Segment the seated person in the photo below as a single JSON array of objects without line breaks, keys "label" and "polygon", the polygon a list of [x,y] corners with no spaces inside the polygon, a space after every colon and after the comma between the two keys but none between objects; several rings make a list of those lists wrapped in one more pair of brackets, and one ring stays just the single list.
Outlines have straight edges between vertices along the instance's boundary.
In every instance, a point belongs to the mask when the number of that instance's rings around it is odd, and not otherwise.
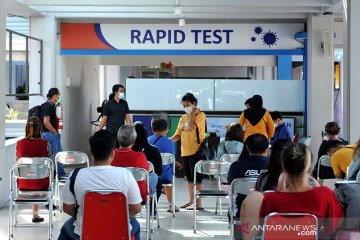
[{"label": "seated person", "polygon": [[[161,155],[157,147],[154,146],[149,144],[147,138],[147,130],[145,126],[142,122],[138,121],[133,123],[137,136],[134,143],[132,147],[131,147],[133,151],[138,152],[142,152],[145,154],[147,161],[151,162],[153,164],[154,168],[153,170],[157,176],[161,176],[162,174],[162,160]],[[157,192],[157,199],[159,199],[161,195],[162,185],[162,179],[158,177],[156,188]]]},{"label": "seated person", "polygon": [[[256,191],[250,193],[244,201],[241,210],[241,218],[246,222],[251,220],[250,227],[254,224],[261,224],[264,218],[269,214],[273,212],[289,213],[300,212],[314,214],[319,219],[319,226],[324,225],[323,239],[329,239],[330,235],[334,234],[340,221],[344,214],[344,210],[333,191],[327,187],[314,187],[309,184],[309,175],[311,167],[311,154],[308,148],[303,144],[296,144],[292,143],[284,149],[281,155],[281,159],[283,171],[286,175],[284,189],[280,191],[272,192],[268,192],[263,195]],[[248,237],[253,237],[257,234],[255,231],[250,233]]]},{"label": "seated person", "polygon": [[279,177],[282,172],[281,161],[280,156],[282,151],[286,145],[291,143],[292,142],[288,139],[284,138],[285,139],[279,139],[274,142],[271,149],[271,153],[269,159],[269,164],[267,168],[268,170],[260,174],[255,187],[255,190],[261,192],[272,190],[277,190],[277,188]]},{"label": "seated person", "polygon": [[[140,152],[134,152],[131,148],[135,142],[137,135],[134,127],[130,125],[124,125],[120,127],[117,136],[117,138],[120,148],[115,150],[114,158],[111,164],[112,166],[121,167],[134,167],[143,168],[147,171],[149,171],[149,165],[147,161],[144,153]],[[149,181],[150,195],[152,195],[155,191],[156,186],[158,178],[157,174],[151,173],[149,175]],[[139,181],[138,184],[143,202],[144,203],[146,202],[148,193],[146,183],[145,181]]]},{"label": "seated person", "polygon": [[[152,135],[148,137],[148,142],[153,145],[157,147],[160,153],[169,153],[175,156],[175,147],[173,142],[168,138],[166,136],[168,132],[168,125],[166,120],[162,119],[156,119],[151,122],[153,133]],[[172,183],[173,177],[175,174],[173,171],[173,164],[162,165],[162,173],[160,177],[163,184]],[[168,208],[167,212],[172,212],[172,187],[166,186],[164,188],[168,202]],[[176,161],[175,166],[181,167],[180,163]],[[179,210],[175,205],[175,211],[178,212]]]},{"label": "seated person", "polygon": [[[18,160],[19,158],[26,157],[32,158],[35,157],[46,157],[51,158],[51,147],[46,140],[42,138],[42,126],[41,122],[39,118],[35,116],[28,118],[26,123],[25,130],[25,137],[17,142],[16,149],[16,159]],[[49,185],[49,178],[43,179],[30,179],[26,180],[20,179],[17,180],[17,187],[22,190],[39,190],[48,189]],[[38,205],[33,205],[32,207],[33,215],[32,222],[36,223],[45,221],[44,219],[38,215]]]},{"label": "seated person", "polygon": [[[261,134],[253,134],[248,137],[245,142],[245,147],[248,151],[250,155],[246,158],[242,159],[241,158],[237,161],[231,164],[228,174],[228,183],[231,183],[234,179],[239,178],[246,178],[244,177],[256,178],[267,168],[268,162],[267,155],[267,151],[269,143],[267,138]],[[236,203],[238,207],[241,206],[242,201],[247,196],[243,195],[239,195],[236,199]],[[237,210],[236,216],[239,215]]]},{"label": "seated person", "polygon": [[347,180],[356,180],[356,178],[359,172],[360,168],[360,139],[359,139],[354,149],[354,155],[353,159],[350,164],[349,166]]},{"label": "seated person", "polygon": [[[317,160],[319,160],[321,156],[326,155],[328,151],[327,142],[332,140],[333,141],[339,141],[339,144],[342,145],[346,145],[349,143],[343,139],[339,138],[338,135],[340,131],[340,127],[338,126],[337,122],[333,121],[331,122],[326,123],[325,128],[324,139],[320,146],[318,151],[318,155]],[[312,175],[315,179],[317,177],[318,161],[317,161],[312,173]]]},{"label": "seated person", "polygon": [[288,129],[283,121],[283,119],[281,113],[277,111],[274,111],[271,115],[275,125],[275,132],[273,137],[270,142],[271,145],[273,145],[276,140],[281,139],[286,139],[291,140],[290,134]]},{"label": "seated person", "polygon": [[[341,142],[337,140],[328,140],[323,146],[326,152],[326,156],[327,155],[331,157],[335,152],[343,147],[341,144]],[[322,179],[330,179],[335,178],[334,172],[332,167],[322,166],[320,166],[319,178]],[[313,172],[317,174],[317,169],[314,169]],[[317,165],[316,163],[316,167],[318,166],[319,162],[320,159],[319,158]]]},{"label": "seated person", "polygon": [[354,156],[354,149],[357,145],[347,145],[337,150],[333,150],[334,154],[331,154],[331,164],[335,177],[338,178],[342,179],[346,177],[347,169],[351,162]]},{"label": "seated person", "polygon": [[243,131],[241,125],[237,123],[235,124],[229,124],[227,132],[225,136],[225,139],[220,142],[217,151],[216,158],[214,159],[219,160],[225,153],[232,154],[239,154],[242,152],[244,144],[243,143]]},{"label": "seated person", "polygon": [[[139,189],[135,180],[131,173],[124,168],[119,168],[110,166],[114,156],[115,139],[113,137],[110,133],[104,130],[99,130],[89,139],[91,155],[93,155],[94,165],[88,168],[82,168],[77,173],[74,184],[74,195],[70,190],[70,182],[71,177],[67,180],[63,189],[61,196],[64,212],[70,215],[70,219],[66,221],[60,232],[58,240],[75,240],[80,239],[80,224],[83,214],[82,212],[83,198],[86,192],[90,190],[102,189],[117,190],[121,191],[127,196],[127,200],[129,213],[129,220],[131,227],[131,234],[135,235],[135,240],[140,240],[140,226],[135,217],[141,210],[141,197]],[[80,207],[76,209],[76,203]],[[100,221],[105,219],[99,219]]]}]

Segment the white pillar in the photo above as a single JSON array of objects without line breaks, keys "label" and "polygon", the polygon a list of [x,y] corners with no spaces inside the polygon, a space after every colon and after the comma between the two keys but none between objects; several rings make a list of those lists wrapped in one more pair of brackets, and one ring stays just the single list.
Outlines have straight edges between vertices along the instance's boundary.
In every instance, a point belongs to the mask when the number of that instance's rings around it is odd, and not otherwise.
[{"label": "white pillar", "polygon": [[360,38],[360,30],[358,25],[360,20],[359,12],[360,10],[360,1],[356,0],[347,0],[347,21],[345,33],[344,50],[344,67],[345,65],[344,74],[344,100],[343,104],[344,114],[344,122],[345,136],[351,143],[355,143],[360,138],[360,130],[359,125],[360,113],[359,109],[360,103],[360,95],[359,97],[360,85],[360,47],[358,43]]},{"label": "white pillar", "polygon": [[[1,158],[3,162],[5,158],[5,103],[6,105],[5,97],[5,93],[4,88],[5,90],[6,70],[5,68],[6,64],[6,52],[5,48],[6,44],[6,12],[5,1],[0,1],[0,107],[0,160]],[[0,164],[0,168],[1,168],[5,165],[4,164]],[[0,175],[1,179],[2,178],[5,177]],[[3,184],[0,184],[0,188],[1,186]]]},{"label": "white pillar", "polygon": [[329,57],[324,57],[324,51],[320,48],[321,42],[324,42],[324,31],[330,31],[330,34],[333,34],[333,15],[326,15],[324,16],[310,16],[308,20],[308,85],[307,89],[308,93],[307,101],[308,111],[307,125],[308,135],[312,137],[311,145],[311,150],[315,158],[319,147],[321,143],[321,133],[324,129],[325,123],[333,120],[333,90],[334,86],[333,73],[333,49],[331,45],[330,50]]},{"label": "white pillar", "polygon": [[[56,87],[60,89],[60,93],[62,87],[58,80],[56,82],[56,55],[58,54],[57,43],[57,37],[61,37],[57,33],[57,23],[55,18],[50,15],[45,16],[37,17],[31,17],[30,22],[30,35],[43,40],[43,50],[42,57],[43,55],[42,88],[42,97],[30,97],[29,106],[34,106],[40,104],[46,100],[46,95],[48,91],[51,87]],[[34,86],[37,87],[37,76],[30,76],[30,86]],[[30,63],[30,68],[38,69],[37,67],[38,61],[34,61]]]}]

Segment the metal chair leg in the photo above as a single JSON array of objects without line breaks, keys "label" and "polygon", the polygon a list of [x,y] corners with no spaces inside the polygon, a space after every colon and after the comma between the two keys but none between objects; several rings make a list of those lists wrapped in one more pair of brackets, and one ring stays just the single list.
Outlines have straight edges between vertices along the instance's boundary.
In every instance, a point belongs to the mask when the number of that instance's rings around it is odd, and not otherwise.
[{"label": "metal chair leg", "polygon": [[196,198],[197,200],[196,193],[196,185],[194,185],[194,192],[193,207],[193,222],[194,220],[193,228],[195,234],[196,232]]}]

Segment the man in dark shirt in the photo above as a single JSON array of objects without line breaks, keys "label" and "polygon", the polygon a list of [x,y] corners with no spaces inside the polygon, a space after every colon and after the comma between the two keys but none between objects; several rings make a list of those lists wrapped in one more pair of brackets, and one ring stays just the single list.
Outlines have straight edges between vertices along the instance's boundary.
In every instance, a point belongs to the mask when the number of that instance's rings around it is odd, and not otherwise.
[{"label": "man in dark shirt", "polygon": [[[228,182],[231,183],[234,179],[239,178],[243,178],[247,177],[254,178],[258,178],[263,171],[267,169],[268,162],[267,155],[267,151],[269,144],[268,139],[264,135],[260,134],[253,134],[248,137],[245,142],[245,147],[249,152],[249,156],[245,159],[241,159],[231,164],[228,174]],[[243,199],[244,200],[246,195],[240,195],[236,198],[236,202],[239,210]],[[239,216],[239,211],[238,211],[236,215]]]},{"label": "man in dark shirt", "polygon": [[[55,159],[56,153],[63,151],[60,140],[60,135],[57,128],[56,115],[56,104],[59,102],[60,94],[59,90],[56,88],[51,88],[48,92],[47,96],[48,100],[41,105],[40,117],[43,125],[42,130],[43,134],[43,138],[51,145],[52,151],[52,159]],[[64,166],[60,163],[58,163],[57,171],[59,177],[67,175],[64,170]]]},{"label": "man in dark shirt", "polygon": [[125,89],[123,85],[117,84],[112,87],[112,94],[110,95],[108,103],[104,106],[103,115],[99,126],[99,130],[103,128],[106,123],[106,130],[108,131],[116,138],[118,130],[122,125],[127,124],[131,124],[131,119],[129,114],[129,110],[128,103],[124,100],[124,96]]}]

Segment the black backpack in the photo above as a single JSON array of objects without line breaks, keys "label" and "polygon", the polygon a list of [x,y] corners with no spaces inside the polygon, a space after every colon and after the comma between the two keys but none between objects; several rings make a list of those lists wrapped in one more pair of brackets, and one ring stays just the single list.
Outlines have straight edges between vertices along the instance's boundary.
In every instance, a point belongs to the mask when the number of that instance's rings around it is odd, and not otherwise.
[{"label": "black backpack", "polygon": [[39,118],[40,120],[41,105],[36,105],[38,106],[35,106],[30,109],[29,108],[28,114],[28,118],[35,116]]},{"label": "black backpack", "polygon": [[199,154],[200,160],[214,160],[216,156],[216,151],[214,147],[209,140],[210,140],[210,137],[206,137],[201,143],[199,149]]}]

